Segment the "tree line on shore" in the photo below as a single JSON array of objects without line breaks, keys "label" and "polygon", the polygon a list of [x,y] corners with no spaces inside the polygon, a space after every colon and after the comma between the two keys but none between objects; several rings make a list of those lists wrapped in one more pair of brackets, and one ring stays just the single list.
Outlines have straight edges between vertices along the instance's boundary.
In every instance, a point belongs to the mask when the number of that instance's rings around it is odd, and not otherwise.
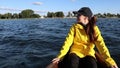
[{"label": "tree line on shore", "polygon": [[[110,13],[106,13],[100,14],[102,13],[98,13],[93,15],[99,18],[120,18],[120,14],[119,13],[115,14]],[[69,11],[67,17],[76,17],[76,15],[75,15],[70,12]]]},{"label": "tree line on shore", "polygon": [[112,18],[110,17],[115,18],[120,18],[120,14],[118,12],[117,14],[105,13],[102,14],[100,13],[94,15],[97,16],[99,18]]},{"label": "tree line on shore", "polygon": [[24,10],[17,14],[18,13],[12,13],[14,14],[10,13],[0,14],[0,19],[13,19],[26,18],[39,18],[41,16],[39,14],[35,14],[33,10],[29,9],[25,9],[27,10]]},{"label": "tree line on shore", "polygon": [[[14,19],[27,18],[38,18],[42,17],[38,14],[35,14],[33,10],[29,9],[25,9],[27,10],[24,10],[19,13],[12,13],[14,14],[10,13],[0,14],[0,19]],[[75,17],[77,16],[72,13],[73,12],[68,12],[68,13],[65,17],[65,14],[61,11],[57,11],[59,12],[48,12],[46,16],[43,17],[46,18],[58,18],[71,17]],[[120,18],[120,14],[116,13],[118,14],[104,13],[102,14],[100,13],[94,15],[97,16],[99,18],[112,18],[110,17]]]}]

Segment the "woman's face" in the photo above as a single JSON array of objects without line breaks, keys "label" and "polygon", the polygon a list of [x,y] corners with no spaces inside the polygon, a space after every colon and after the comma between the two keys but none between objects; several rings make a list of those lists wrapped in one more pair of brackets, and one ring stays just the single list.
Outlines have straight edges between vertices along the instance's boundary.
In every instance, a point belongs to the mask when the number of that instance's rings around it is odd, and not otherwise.
[{"label": "woman's face", "polygon": [[89,23],[88,19],[89,18],[83,15],[78,15],[77,17],[77,21],[83,23],[81,24],[87,25]]}]

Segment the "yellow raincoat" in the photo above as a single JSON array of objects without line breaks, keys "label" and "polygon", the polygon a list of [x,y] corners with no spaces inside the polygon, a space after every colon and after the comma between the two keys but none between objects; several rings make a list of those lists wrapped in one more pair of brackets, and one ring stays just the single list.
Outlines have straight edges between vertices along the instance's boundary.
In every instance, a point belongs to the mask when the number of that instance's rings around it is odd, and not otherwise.
[{"label": "yellow raincoat", "polygon": [[97,39],[95,42],[96,43],[91,43],[89,37],[86,33],[83,26],[80,24],[76,23],[71,26],[73,27],[71,27],[69,32],[64,43],[58,56],[57,57],[61,59],[62,58],[66,55],[69,50],[71,52],[69,53],[74,53],[81,58],[85,57],[86,56],[91,56],[95,57],[95,52],[94,47],[96,46],[101,55],[104,57],[105,61],[109,67],[110,66],[111,66],[116,64],[114,60],[112,59],[106,46],[104,42],[104,40],[101,35],[99,28],[96,26],[94,26],[95,31]]}]

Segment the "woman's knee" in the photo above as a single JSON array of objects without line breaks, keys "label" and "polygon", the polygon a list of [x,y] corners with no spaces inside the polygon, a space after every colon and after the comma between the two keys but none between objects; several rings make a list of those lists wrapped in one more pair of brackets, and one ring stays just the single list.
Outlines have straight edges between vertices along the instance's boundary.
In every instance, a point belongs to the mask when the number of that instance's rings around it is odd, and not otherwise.
[{"label": "woman's knee", "polygon": [[69,68],[78,68],[79,64],[79,58],[75,53],[71,53],[70,55],[69,53],[69,57],[68,60],[69,58],[68,65],[69,63]]},{"label": "woman's knee", "polygon": [[74,53],[71,53],[70,52],[69,57],[75,57],[78,56]]},{"label": "woman's knee", "polygon": [[75,53],[70,53],[68,59],[77,60],[75,61],[79,60],[79,58]]},{"label": "woman's knee", "polygon": [[84,61],[83,60],[85,67],[86,68],[97,68],[97,62],[95,58],[91,56],[87,56],[83,59]]},{"label": "woman's knee", "polygon": [[94,57],[90,56],[86,56],[85,59],[89,61],[95,61],[96,63],[96,59]]}]

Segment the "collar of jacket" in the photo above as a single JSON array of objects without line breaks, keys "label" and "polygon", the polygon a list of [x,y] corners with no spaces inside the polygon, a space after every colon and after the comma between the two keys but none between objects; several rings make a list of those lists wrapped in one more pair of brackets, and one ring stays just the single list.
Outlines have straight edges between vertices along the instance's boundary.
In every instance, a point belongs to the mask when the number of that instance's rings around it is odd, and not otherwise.
[{"label": "collar of jacket", "polygon": [[84,29],[84,28],[81,24],[77,23],[75,24],[76,26],[75,27],[79,29]]}]

